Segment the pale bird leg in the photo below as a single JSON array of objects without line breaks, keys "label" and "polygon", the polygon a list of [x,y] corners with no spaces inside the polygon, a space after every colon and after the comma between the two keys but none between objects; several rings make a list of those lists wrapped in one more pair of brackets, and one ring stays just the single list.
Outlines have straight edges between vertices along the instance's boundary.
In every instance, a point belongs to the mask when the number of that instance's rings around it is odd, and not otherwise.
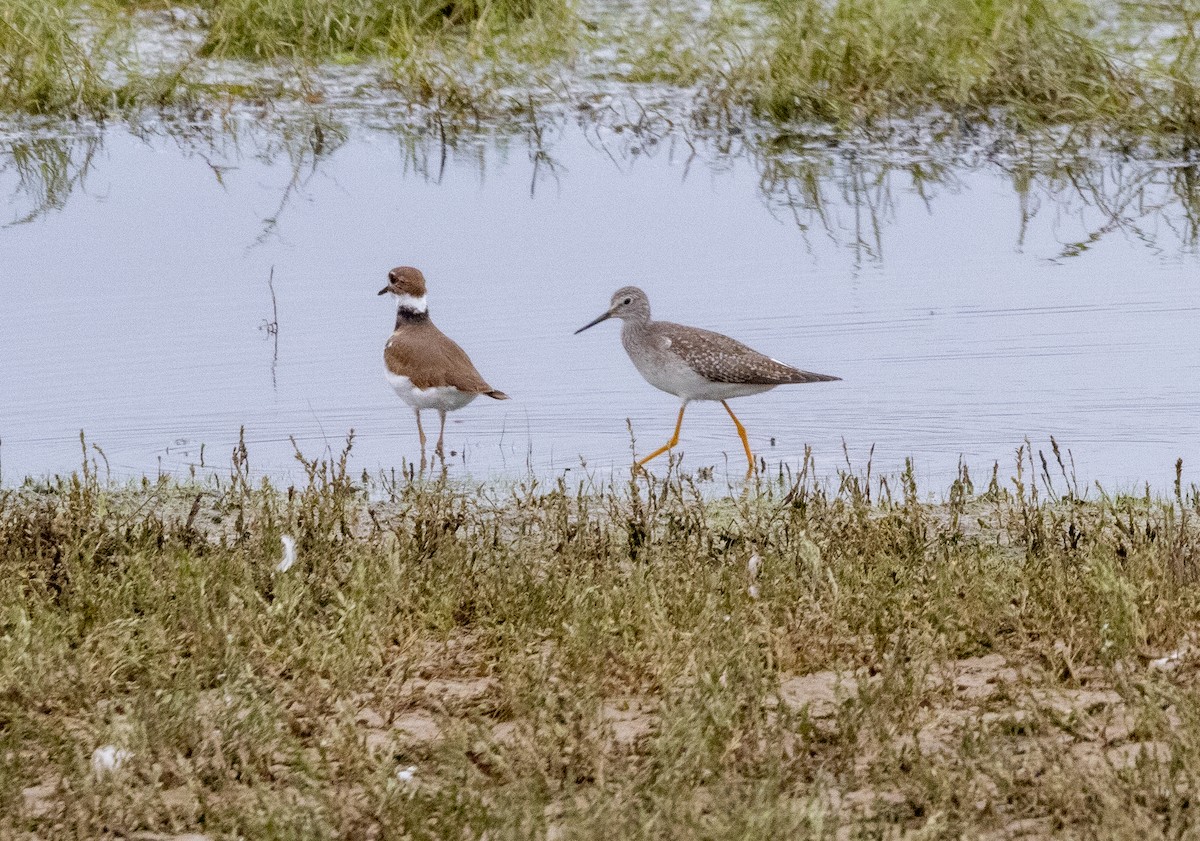
[{"label": "pale bird leg", "polygon": [[444,434],[444,430],[446,419],[446,411],[442,410],[439,410],[440,420],[440,429],[438,441],[434,453],[444,461],[444,452],[443,448]]},{"label": "pale bird leg", "polygon": [[721,403],[724,407],[732,419],[735,425],[742,443],[744,447],[748,462],[746,477],[747,480],[753,475],[754,469],[754,458],[748,441],[747,432],[726,401],[722,400]]},{"label": "pale bird leg", "polygon": [[423,430],[420,413],[420,409],[415,409],[415,411],[421,449],[421,469],[424,470],[426,465],[426,436]]},{"label": "pale bird leg", "polygon": [[641,468],[649,461],[674,447],[678,441],[685,409],[687,404],[685,402],[680,409],[674,433],[669,441],[663,446],[636,462],[635,467]]}]

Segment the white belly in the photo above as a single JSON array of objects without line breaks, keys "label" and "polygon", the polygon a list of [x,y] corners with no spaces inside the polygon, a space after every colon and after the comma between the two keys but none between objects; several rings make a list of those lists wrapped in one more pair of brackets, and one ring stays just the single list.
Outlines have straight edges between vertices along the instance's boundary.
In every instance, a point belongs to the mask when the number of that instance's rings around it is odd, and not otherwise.
[{"label": "white belly", "polygon": [[428,409],[443,411],[453,411],[468,405],[478,394],[465,392],[451,386],[437,386],[423,389],[415,387],[408,377],[397,375],[385,369],[386,378],[399,397],[407,404],[417,410]]},{"label": "white belly", "polygon": [[687,401],[702,400],[716,401],[761,393],[772,389],[774,385],[761,385],[713,382],[704,378],[672,354],[661,354],[649,363],[635,364],[641,374],[653,386]]}]

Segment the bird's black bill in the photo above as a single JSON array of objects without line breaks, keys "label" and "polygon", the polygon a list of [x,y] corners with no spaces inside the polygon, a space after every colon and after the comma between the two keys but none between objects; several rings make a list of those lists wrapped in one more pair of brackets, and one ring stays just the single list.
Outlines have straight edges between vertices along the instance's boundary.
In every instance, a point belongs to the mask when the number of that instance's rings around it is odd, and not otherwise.
[{"label": "bird's black bill", "polygon": [[382,296],[382,295],[386,294],[391,291],[389,287],[385,287],[379,291],[378,295]]},{"label": "bird's black bill", "polygon": [[606,312],[591,322],[575,331],[576,335],[612,317],[612,312]]}]

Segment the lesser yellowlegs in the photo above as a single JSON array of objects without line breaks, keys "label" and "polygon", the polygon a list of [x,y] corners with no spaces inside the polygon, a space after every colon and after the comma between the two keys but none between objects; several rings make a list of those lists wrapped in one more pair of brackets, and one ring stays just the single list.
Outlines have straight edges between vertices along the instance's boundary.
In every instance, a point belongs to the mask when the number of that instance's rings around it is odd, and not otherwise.
[{"label": "lesser yellowlegs", "polygon": [[608,311],[578,330],[576,334],[610,318],[623,319],[622,343],[635,367],[650,384],[682,399],[674,434],[666,444],[638,461],[639,467],[677,445],[686,406],[690,402],[699,400],[720,401],[733,420],[748,459],[747,479],[754,473],[754,459],[745,429],[726,401],[731,398],[763,393],[779,385],[835,381],[841,378],[801,370],[764,355],[725,335],[694,327],[652,320],[648,298],[640,288],[629,286],[618,290],[613,296]]}]

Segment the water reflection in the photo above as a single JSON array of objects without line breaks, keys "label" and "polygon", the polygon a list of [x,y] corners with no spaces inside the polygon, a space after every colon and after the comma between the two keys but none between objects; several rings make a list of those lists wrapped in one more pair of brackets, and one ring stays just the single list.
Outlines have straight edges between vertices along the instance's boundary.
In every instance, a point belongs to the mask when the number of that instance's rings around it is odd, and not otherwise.
[{"label": "water reflection", "polygon": [[[884,259],[886,232],[894,217],[896,192],[918,195],[928,206],[962,189],[963,176],[982,171],[1004,175],[1020,204],[1009,235],[1016,248],[1024,247],[1030,226],[1044,223],[1051,230],[1082,227],[1081,236],[1062,239],[1057,258],[1077,256],[1114,234],[1139,241],[1159,254],[1194,251],[1200,234],[1200,165],[1049,149],[1039,141],[1022,146],[1010,138],[985,142],[974,136],[924,145],[904,134],[889,144],[841,138],[822,131],[811,135],[696,131],[670,110],[604,95],[581,103],[574,114],[540,112],[531,105],[505,131],[490,124],[445,123],[442,109],[430,108],[423,123],[377,124],[368,129],[328,111],[308,108],[261,121],[226,116],[201,122],[168,121],[133,132],[149,144],[171,143],[181,157],[203,159],[219,186],[247,160],[288,167],[290,176],[255,240],[259,243],[274,235],[289,206],[353,136],[385,134],[396,139],[403,173],[439,185],[450,167],[485,180],[494,161],[504,168],[517,153],[529,161],[529,195],[559,184],[564,172],[556,147],[580,137],[619,173],[631,173],[642,159],[665,159],[686,180],[697,166],[710,172],[728,169],[736,160],[753,163],[764,199],[777,217],[791,222],[806,242],[815,232],[851,249],[859,266]],[[14,211],[8,224],[25,224],[64,208],[74,194],[86,191],[88,176],[104,146],[104,130],[22,136],[14,131],[0,143],[0,182]]]},{"label": "water reflection", "polygon": [[[132,130],[9,132],[0,143],[0,190],[11,208],[0,238],[1,431],[6,479],[72,467],[80,428],[106,449],[115,475],[187,471],[205,450],[219,464],[245,424],[254,470],[276,473],[291,469],[293,435],[307,453],[359,431],[354,458],[366,469],[395,466],[414,452],[406,414],[382,383],[378,356],[393,316],[373,298],[382,272],[401,261],[425,267],[437,319],[515,399],[498,412],[466,411],[449,426],[454,470],[480,474],[621,468],[629,462],[629,419],[638,442],[666,439],[674,402],[641,383],[612,335],[571,337],[571,330],[626,282],[648,288],[660,317],[718,329],[799,366],[843,375],[839,390],[774,395],[737,407],[769,462],[793,463],[810,447],[826,468],[875,447],[877,465],[896,468],[910,455],[933,480],[954,476],[961,455],[976,469],[1006,458],[1028,436],[1040,447],[1053,435],[1075,450],[1082,476],[1132,481],[1170,475],[1176,456],[1199,461],[1200,355],[1194,340],[1198,183],[1196,167],[1110,156],[1071,155],[977,137],[940,139],[934,146],[901,134],[885,145],[831,136],[701,130],[666,106],[598,95],[556,112],[514,105],[515,120],[503,131],[465,121],[359,121],[328,107],[257,116],[220,115]],[[685,468],[738,472],[723,413],[698,409],[682,444]],[[86,297],[61,279],[88,277]]]},{"label": "water reflection", "polygon": [[962,189],[963,177],[973,172],[1003,173],[1021,204],[1009,235],[1018,249],[1024,246],[1030,226],[1043,222],[1052,230],[1083,226],[1082,237],[1062,240],[1059,259],[1079,255],[1107,236],[1118,234],[1137,240],[1158,253],[1194,251],[1200,234],[1200,165],[1103,157],[1055,156],[1039,148],[989,147],[947,151],[943,156],[893,156],[886,150],[840,149],[820,150],[801,144],[798,150],[776,143],[754,155],[761,173],[760,186],[768,201],[790,219],[805,236],[815,229],[850,247],[859,263],[882,260],[886,229],[894,218],[895,192],[918,195],[927,206]]},{"label": "water reflection", "polygon": [[62,209],[75,191],[81,189],[102,143],[101,135],[85,135],[77,137],[49,137],[9,141],[0,152],[0,179],[10,184],[8,201],[18,208],[16,217],[10,220],[9,224],[22,224],[31,222],[48,213]]}]

